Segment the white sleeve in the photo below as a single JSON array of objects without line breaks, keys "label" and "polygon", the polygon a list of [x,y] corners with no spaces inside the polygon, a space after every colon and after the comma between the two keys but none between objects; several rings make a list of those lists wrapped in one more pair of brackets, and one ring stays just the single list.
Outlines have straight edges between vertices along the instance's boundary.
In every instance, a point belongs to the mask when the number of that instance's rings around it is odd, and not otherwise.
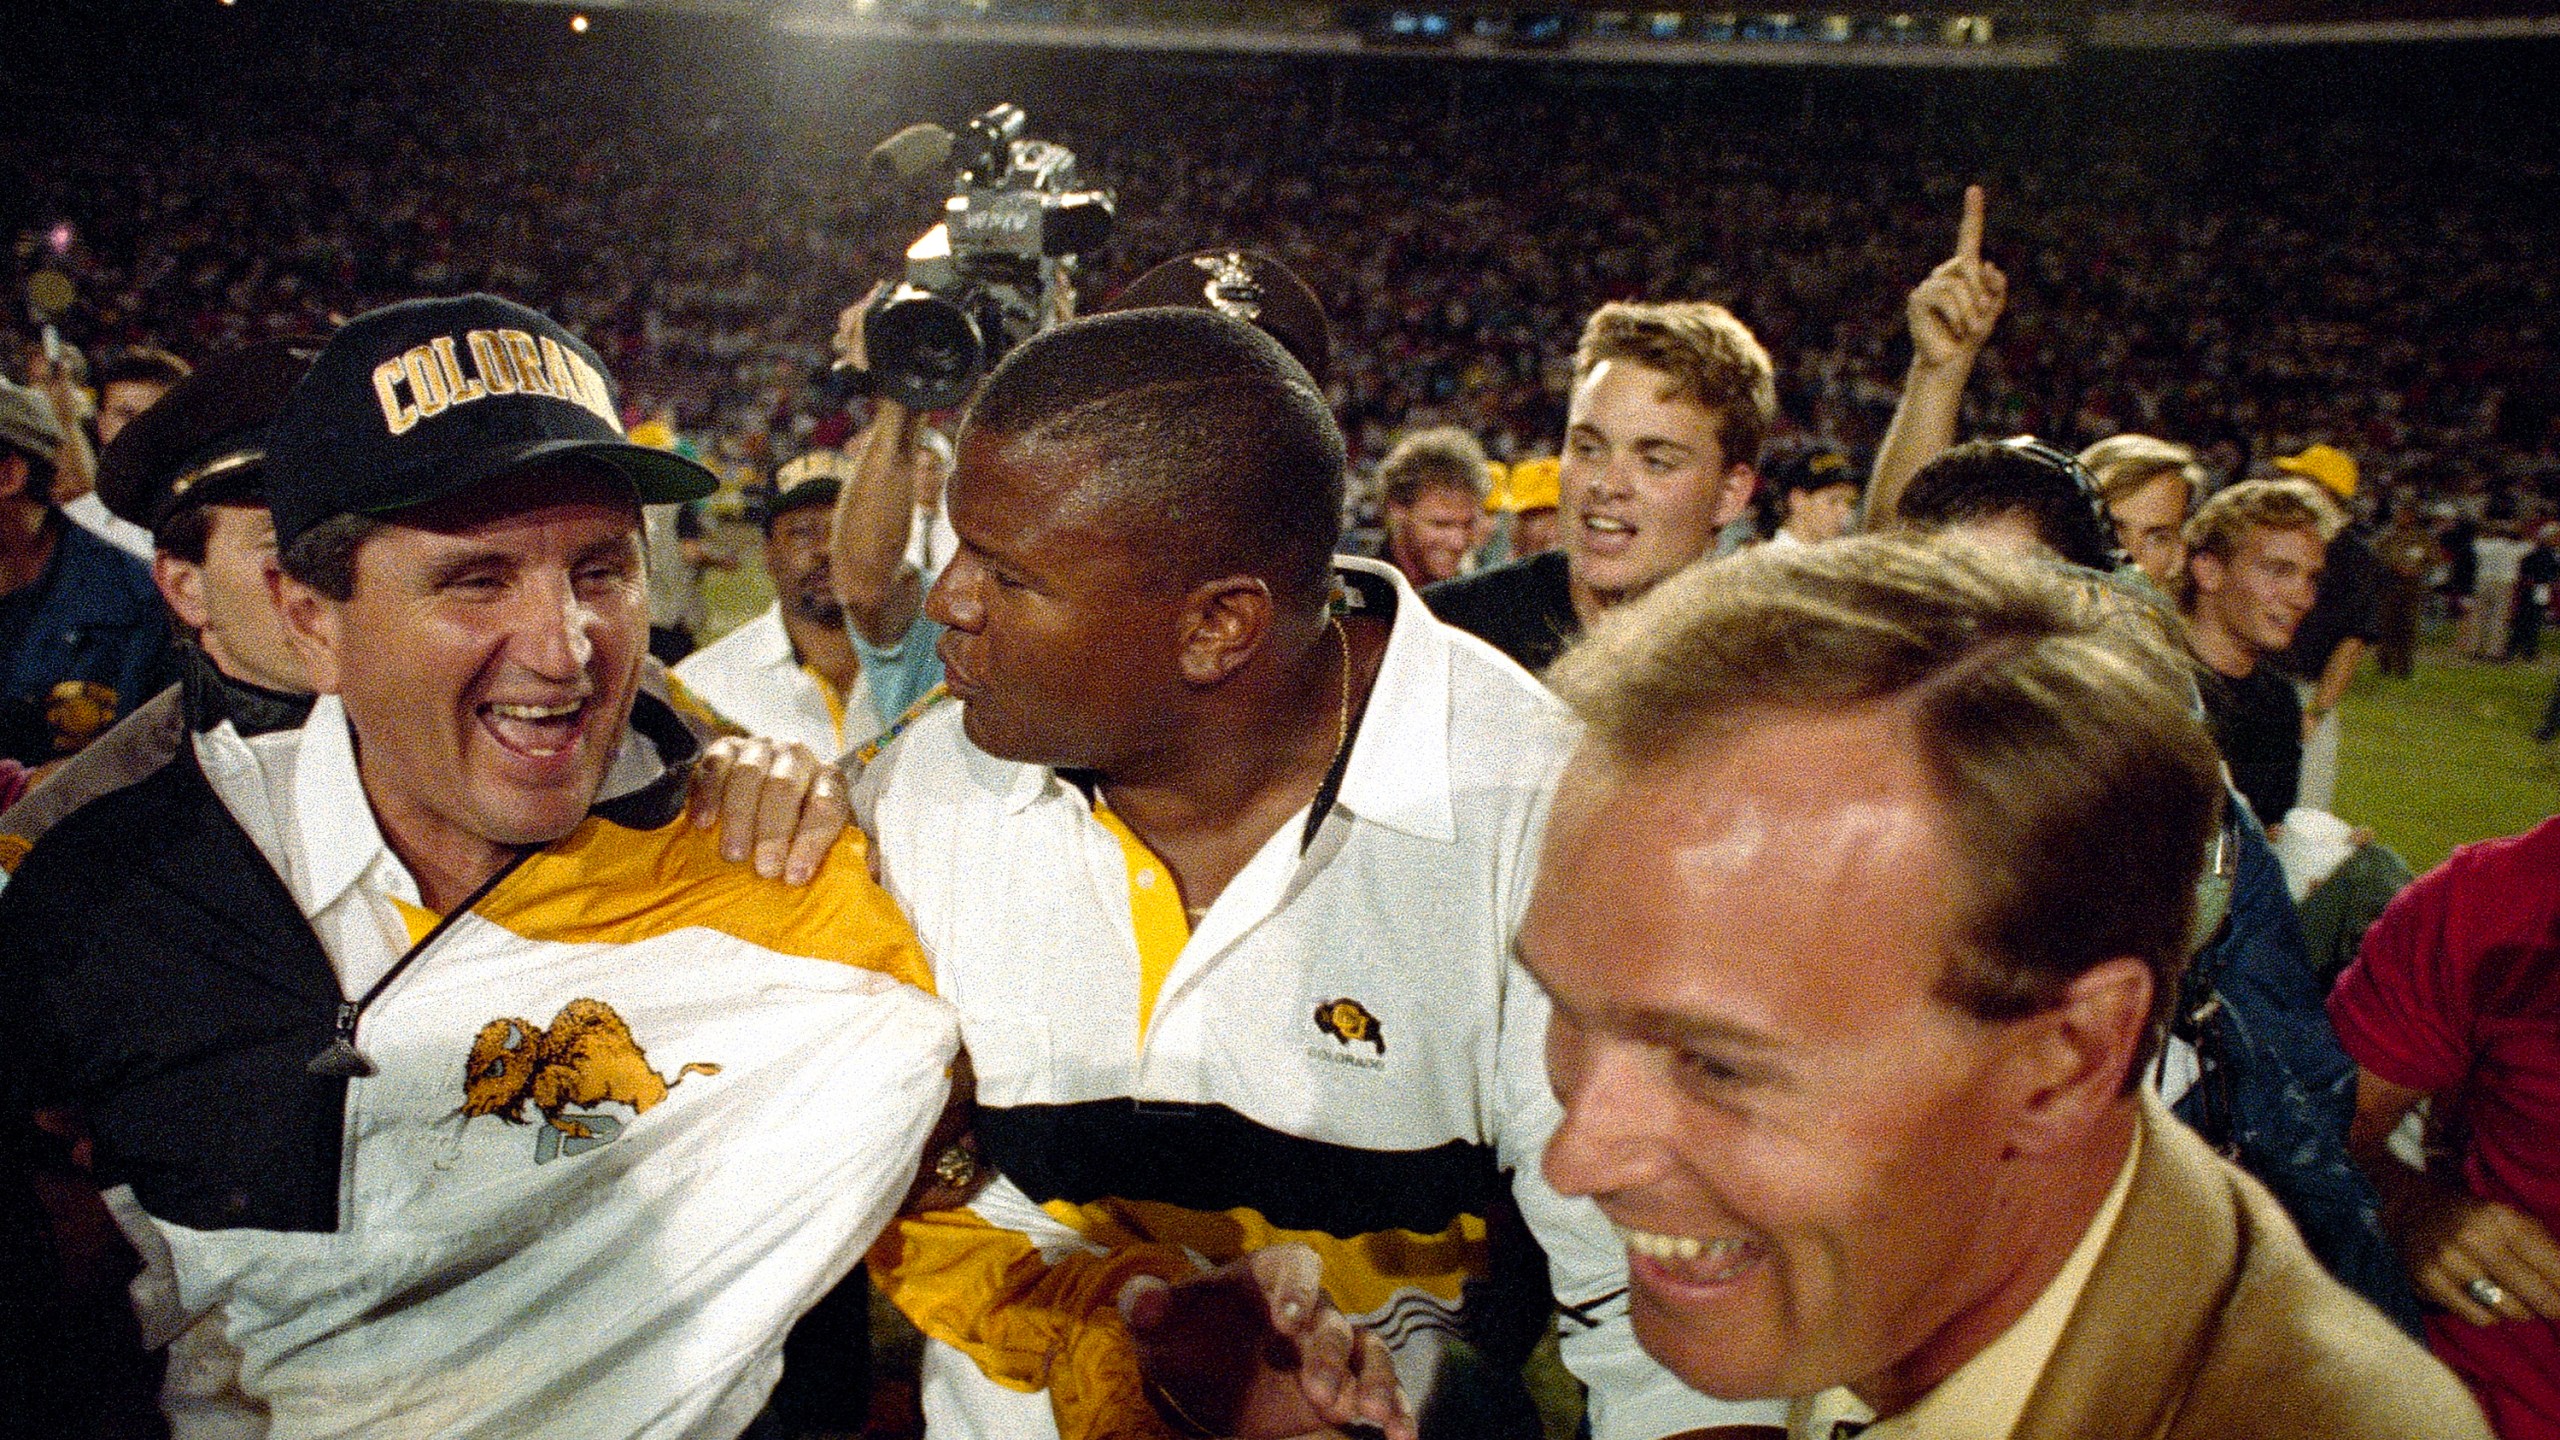
[{"label": "white sleeve", "polygon": [[1528,1224],[1547,1254],[1552,1285],[1561,1310],[1560,1337],[1564,1363],[1589,1389],[1588,1416],[1593,1440],[1649,1440],[1715,1425],[1785,1425],[1786,1401],[1727,1402],[1696,1392],[1645,1354],[1635,1341],[1627,1312],[1625,1250],[1608,1221],[1589,1199],[1562,1197],[1545,1182],[1539,1163],[1561,1113],[1546,1082],[1543,1055],[1548,1005],[1532,979],[1515,964],[1506,997],[1501,1062],[1504,1107],[1500,1162],[1513,1171],[1513,1193]]},{"label": "white sleeve", "polygon": [[965,1207],[980,1219],[995,1227],[1023,1235],[1046,1262],[1053,1264],[1070,1253],[1105,1254],[1106,1248],[1060,1220],[1031,1199],[1008,1178],[998,1173]]},{"label": "white sleeve", "polygon": [[[1547,1184],[1542,1171],[1543,1152],[1562,1115],[1546,1075],[1544,1050],[1550,1005],[1527,970],[1513,960],[1507,966],[1495,1074],[1499,1163],[1512,1172],[1514,1199],[1548,1258],[1551,1285],[1561,1311],[1560,1338],[1563,1361],[1589,1389],[1587,1416],[1593,1440],[1653,1440],[1699,1428],[1726,1425],[1785,1426],[1785,1401],[1730,1402],[1713,1399],[1690,1388],[1643,1352],[1632,1333],[1628,1312],[1625,1249],[1604,1214],[1588,1199],[1563,1197]],[[1544,797],[1526,816],[1517,862],[1504,877],[1505,934],[1515,934],[1525,912],[1545,819]]]}]

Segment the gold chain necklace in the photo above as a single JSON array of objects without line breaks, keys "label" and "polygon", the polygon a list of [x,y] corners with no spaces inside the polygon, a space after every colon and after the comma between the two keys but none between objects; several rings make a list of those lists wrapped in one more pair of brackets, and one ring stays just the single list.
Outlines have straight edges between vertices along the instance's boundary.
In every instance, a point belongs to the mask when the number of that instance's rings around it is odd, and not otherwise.
[{"label": "gold chain necklace", "polygon": [[[1328,621],[1337,641],[1339,659],[1338,674],[1339,691],[1336,745],[1327,765],[1328,775],[1340,763],[1342,755],[1348,744],[1351,713],[1351,652],[1346,628],[1338,616]],[[1209,907],[1184,905],[1186,919],[1195,927],[1206,914]]]},{"label": "gold chain necklace", "polygon": [[1351,713],[1351,652],[1347,636],[1347,630],[1340,617],[1330,619],[1330,625],[1337,639],[1340,657],[1339,678],[1339,700],[1337,724],[1337,744],[1328,765],[1328,772],[1338,763],[1348,742]]}]

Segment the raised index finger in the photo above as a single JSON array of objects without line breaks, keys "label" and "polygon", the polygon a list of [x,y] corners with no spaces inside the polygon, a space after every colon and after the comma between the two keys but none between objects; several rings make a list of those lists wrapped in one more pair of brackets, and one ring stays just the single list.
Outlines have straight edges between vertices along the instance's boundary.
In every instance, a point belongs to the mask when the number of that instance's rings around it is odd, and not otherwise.
[{"label": "raised index finger", "polygon": [[1956,254],[1958,259],[1970,262],[1980,261],[1985,215],[1985,193],[1981,185],[1969,185],[1964,192],[1963,212],[1959,227]]}]

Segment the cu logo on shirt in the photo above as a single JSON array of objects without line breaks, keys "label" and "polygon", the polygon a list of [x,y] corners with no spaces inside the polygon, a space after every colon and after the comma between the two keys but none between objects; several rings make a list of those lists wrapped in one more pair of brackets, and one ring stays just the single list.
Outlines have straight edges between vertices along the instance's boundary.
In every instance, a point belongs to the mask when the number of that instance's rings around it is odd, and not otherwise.
[{"label": "cu logo on shirt", "polygon": [[1372,1046],[1378,1056],[1383,1056],[1385,1045],[1382,1027],[1376,1016],[1355,999],[1344,997],[1320,1003],[1315,1009],[1314,1020],[1318,1029],[1344,1047],[1362,1043]]}]

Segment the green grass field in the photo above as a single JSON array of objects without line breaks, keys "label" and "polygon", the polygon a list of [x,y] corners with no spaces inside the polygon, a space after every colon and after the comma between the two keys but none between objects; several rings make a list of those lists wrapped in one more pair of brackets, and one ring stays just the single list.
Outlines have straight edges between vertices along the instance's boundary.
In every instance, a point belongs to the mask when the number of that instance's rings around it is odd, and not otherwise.
[{"label": "green grass field", "polygon": [[2412,679],[2383,678],[2369,661],[2341,708],[2343,728],[2337,811],[2346,821],[2368,826],[2421,874],[2444,859],[2457,844],[2527,830],[2560,808],[2560,746],[2536,746],[2531,737],[2554,682],[2555,662],[2490,664],[2456,658],[2438,640],[2422,647]]},{"label": "green grass field", "polygon": [[757,527],[733,520],[713,524],[706,539],[711,548],[736,556],[741,563],[736,571],[707,570],[701,579],[708,619],[701,641],[707,644],[753,617],[774,601],[773,589],[760,561],[762,538]]}]

